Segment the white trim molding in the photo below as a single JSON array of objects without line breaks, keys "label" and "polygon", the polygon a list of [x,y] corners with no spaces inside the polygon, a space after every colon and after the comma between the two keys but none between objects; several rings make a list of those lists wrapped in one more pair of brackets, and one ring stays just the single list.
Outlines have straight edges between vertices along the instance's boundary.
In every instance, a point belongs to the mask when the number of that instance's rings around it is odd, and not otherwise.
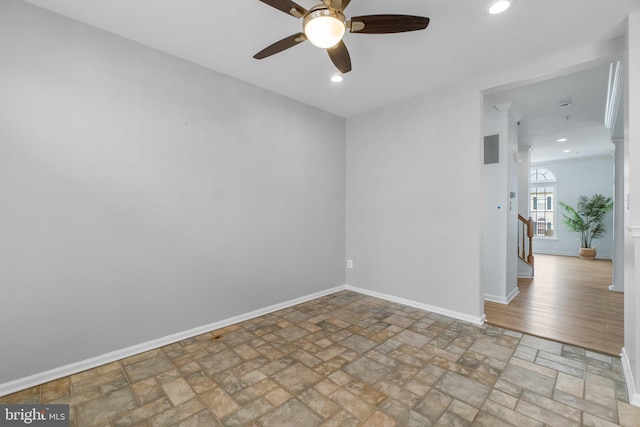
[{"label": "white trim molding", "polygon": [[[538,250],[535,254],[546,255],[552,255],[561,256],[574,257],[574,258],[579,256],[577,250],[574,252],[568,253],[570,252],[552,251],[542,251]],[[596,255],[596,259],[612,260],[614,258],[610,255],[609,254],[605,255]]]},{"label": "white trim molding", "polygon": [[[626,347],[622,349],[622,363],[628,390],[630,403],[636,406],[640,406],[639,376],[637,359],[638,351],[638,342],[627,342],[628,330],[636,330],[639,324],[637,315],[633,319],[628,319],[625,312],[625,344],[632,344],[629,349],[632,353],[630,358]],[[626,228],[633,240],[634,254],[634,267],[631,276],[625,277],[625,281],[629,278],[630,290],[635,289],[640,282],[640,224],[625,224]],[[637,306],[638,300],[636,291],[625,293],[625,307],[628,303],[632,307]],[[634,333],[631,341],[638,338],[638,334]]]},{"label": "white trim molding", "polygon": [[346,286],[342,285],[336,287],[290,300],[282,303],[276,304],[216,322],[177,333],[118,350],[98,356],[70,364],[5,383],[0,384],[0,397],[67,376],[71,375],[128,357],[161,347],[186,339],[274,312],[343,290]]},{"label": "white trim molding", "polygon": [[629,359],[625,350],[625,348],[622,348],[621,355],[621,360],[624,373],[628,390],[630,404],[640,407],[640,391],[636,387],[631,368]]},{"label": "white trim molding", "polygon": [[640,238],[640,225],[627,225],[627,229],[630,233],[633,238]]},{"label": "white trim molding", "polygon": [[519,294],[519,288],[516,287],[507,297],[498,296],[489,294],[484,294],[484,300],[492,302],[494,302],[507,305]]},{"label": "white trim molding", "polygon": [[484,314],[478,317],[455,311],[433,306],[419,302],[394,296],[348,285],[345,285],[345,289],[378,298],[412,307],[457,319],[478,325],[483,325],[486,319]]}]

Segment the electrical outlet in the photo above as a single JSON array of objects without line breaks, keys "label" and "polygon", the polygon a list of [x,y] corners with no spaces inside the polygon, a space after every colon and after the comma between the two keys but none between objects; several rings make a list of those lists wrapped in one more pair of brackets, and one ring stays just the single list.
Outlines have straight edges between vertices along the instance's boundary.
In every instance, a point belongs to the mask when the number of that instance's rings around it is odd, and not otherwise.
[{"label": "electrical outlet", "polygon": [[353,260],[349,259],[347,261],[347,268],[352,269],[353,269]]}]

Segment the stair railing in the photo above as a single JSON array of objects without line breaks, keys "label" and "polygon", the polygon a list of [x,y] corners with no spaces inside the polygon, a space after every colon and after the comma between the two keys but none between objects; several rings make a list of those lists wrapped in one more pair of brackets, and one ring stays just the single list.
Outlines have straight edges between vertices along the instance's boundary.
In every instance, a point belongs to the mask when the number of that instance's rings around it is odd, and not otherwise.
[{"label": "stair railing", "polygon": [[533,271],[534,265],[534,260],[532,244],[534,233],[534,223],[531,217],[525,218],[518,214],[519,225],[518,248],[518,256],[525,262],[531,266]]}]

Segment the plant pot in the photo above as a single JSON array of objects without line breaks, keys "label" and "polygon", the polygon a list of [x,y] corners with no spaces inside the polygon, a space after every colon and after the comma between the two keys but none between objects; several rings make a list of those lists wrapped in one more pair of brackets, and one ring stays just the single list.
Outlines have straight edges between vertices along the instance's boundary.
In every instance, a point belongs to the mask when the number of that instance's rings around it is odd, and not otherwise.
[{"label": "plant pot", "polygon": [[594,248],[588,248],[580,247],[579,250],[579,257],[583,259],[594,259],[596,255],[596,249]]}]

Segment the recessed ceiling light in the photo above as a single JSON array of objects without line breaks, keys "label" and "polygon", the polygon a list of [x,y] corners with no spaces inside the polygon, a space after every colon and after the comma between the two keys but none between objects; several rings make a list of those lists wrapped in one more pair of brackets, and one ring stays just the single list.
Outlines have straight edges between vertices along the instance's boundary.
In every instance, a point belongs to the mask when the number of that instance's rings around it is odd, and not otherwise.
[{"label": "recessed ceiling light", "polygon": [[566,138],[560,138],[556,140],[558,141],[557,142],[563,143],[561,142],[566,142],[569,140]]},{"label": "recessed ceiling light", "polygon": [[505,11],[509,8],[511,4],[510,1],[506,0],[498,0],[491,5],[489,11],[490,14],[499,14]]},{"label": "recessed ceiling light", "polygon": [[569,153],[572,151],[570,149],[567,149],[563,150],[563,153]]},{"label": "recessed ceiling light", "polygon": [[343,76],[339,74],[336,74],[331,77],[331,81],[334,83],[339,83],[343,81]]}]

